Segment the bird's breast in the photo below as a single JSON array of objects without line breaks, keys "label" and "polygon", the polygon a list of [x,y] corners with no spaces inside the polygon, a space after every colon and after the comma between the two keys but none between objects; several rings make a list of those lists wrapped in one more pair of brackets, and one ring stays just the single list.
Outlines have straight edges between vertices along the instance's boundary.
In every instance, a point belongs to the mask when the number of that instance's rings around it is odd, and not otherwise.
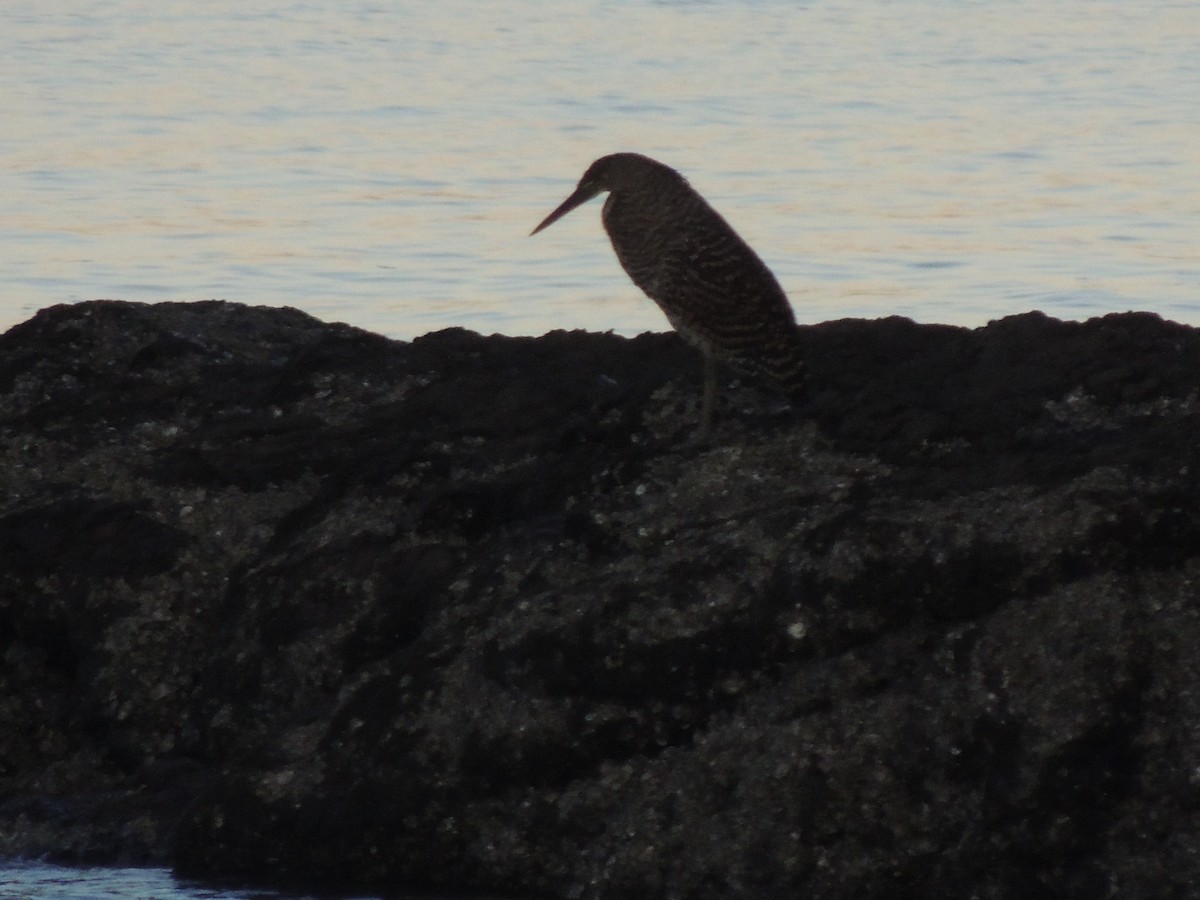
[{"label": "bird's breast", "polygon": [[661,303],[663,299],[663,285],[672,262],[687,255],[688,233],[665,203],[656,205],[624,202],[615,195],[610,195],[603,210],[602,219],[618,260],[633,282],[650,297]]}]

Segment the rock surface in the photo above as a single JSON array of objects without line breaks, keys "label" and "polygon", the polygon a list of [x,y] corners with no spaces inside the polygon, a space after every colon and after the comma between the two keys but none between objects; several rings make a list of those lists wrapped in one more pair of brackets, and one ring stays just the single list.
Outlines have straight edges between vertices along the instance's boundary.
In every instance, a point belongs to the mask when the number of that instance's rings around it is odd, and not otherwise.
[{"label": "rock surface", "polygon": [[404,344],[286,310],[213,303],[146,305],[100,302],[48,309],[0,338],[0,855],[45,855],[61,861],[171,863],[184,875],[376,892],[410,888],[572,897],[835,898],[1196,897],[1200,867],[1200,332],[1140,313],[1067,324],[1031,312],[972,331],[896,320],[834,322],[805,329],[814,386],[807,407],[791,412],[749,384],[727,388],[713,440],[694,443],[701,364],[673,335],[550,334],[539,339],[486,337],[451,329]]}]

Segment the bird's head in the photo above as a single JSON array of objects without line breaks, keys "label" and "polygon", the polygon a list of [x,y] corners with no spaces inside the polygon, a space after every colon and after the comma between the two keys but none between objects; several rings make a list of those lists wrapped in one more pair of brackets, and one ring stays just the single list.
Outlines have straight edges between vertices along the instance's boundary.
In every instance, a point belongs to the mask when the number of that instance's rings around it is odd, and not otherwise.
[{"label": "bird's head", "polygon": [[625,152],[608,155],[594,161],[585,172],[574,191],[532,231],[531,235],[536,234],[579,206],[601,193],[636,187],[640,182],[653,176],[657,173],[669,173],[679,179],[678,174],[666,166],[650,158],[634,153]]}]

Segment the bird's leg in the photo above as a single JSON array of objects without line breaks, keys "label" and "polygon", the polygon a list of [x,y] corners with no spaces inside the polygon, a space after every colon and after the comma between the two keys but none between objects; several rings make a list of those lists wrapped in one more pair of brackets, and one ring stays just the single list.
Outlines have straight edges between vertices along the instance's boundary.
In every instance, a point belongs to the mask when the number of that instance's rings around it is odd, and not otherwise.
[{"label": "bird's leg", "polygon": [[704,351],[704,388],[700,430],[699,435],[701,440],[706,439],[711,431],[712,420],[716,389],[716,361],[710,352]]}]

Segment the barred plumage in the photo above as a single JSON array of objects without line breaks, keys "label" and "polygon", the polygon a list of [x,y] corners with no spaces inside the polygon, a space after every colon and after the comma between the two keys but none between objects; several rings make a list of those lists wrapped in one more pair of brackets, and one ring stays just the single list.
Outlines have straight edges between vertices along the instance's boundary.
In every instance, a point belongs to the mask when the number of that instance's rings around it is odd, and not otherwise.
[{"label": "barred plumage", "polygon": [[753,375],[767,378],[795,399],[803,388],[805,370],[795,318],[781,286],[763,262],[722,217],[674,169],[638,153],[617,153],[597,159],[584,174],[575,191],[534,230],[534,234],[601,192],[609,191],[601,217],[620,263],[637,286],[661,307],[671,325],[690,343],[702,350],[707,364],[702,430],[706,432],[710,424],[714,387],[713,358]]}]

